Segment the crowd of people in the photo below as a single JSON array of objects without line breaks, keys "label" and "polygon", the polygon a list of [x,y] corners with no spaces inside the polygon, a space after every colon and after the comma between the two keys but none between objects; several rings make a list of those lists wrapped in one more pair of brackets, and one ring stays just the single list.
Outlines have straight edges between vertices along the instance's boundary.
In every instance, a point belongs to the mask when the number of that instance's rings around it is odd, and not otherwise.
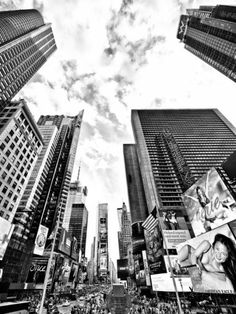
[{"label": "crowd of people", "polygon": [[[109,303],[107,301],[112,290],[111,285],[106,285],[102,286],[86,286],[81,290],[77,292],[73,301],[68,298],[72,295],[65,296],[55,295],[46,296],[44,306],[46,314],[60,314],[63,305],[67,302],[69,306],[67,308],[66,313],[77,314],[116,314],[120,311],[111,306],[109,309]],[[126,290],[127,299],[128,297],[129,299],[128,305],[121,314],[179,314],[179,307],[177,301],[173,298],[168,298],[168,296],[151,296],[141,295],[137,289]],[[204,301],[197,302],[195,297],[195,302],[190,302],[187,298],[183,299],[180,299],[182,314],[199,314],[197,313],[214,314],[233,313],[230,308],[223,312],[221,308],[215,304],[211,298]],[[34,314],[39,313],[39,310],[41,298],[41,294],[37,293],[29,295],[22,295],[21,300],[30,301],[29,313]]]}]

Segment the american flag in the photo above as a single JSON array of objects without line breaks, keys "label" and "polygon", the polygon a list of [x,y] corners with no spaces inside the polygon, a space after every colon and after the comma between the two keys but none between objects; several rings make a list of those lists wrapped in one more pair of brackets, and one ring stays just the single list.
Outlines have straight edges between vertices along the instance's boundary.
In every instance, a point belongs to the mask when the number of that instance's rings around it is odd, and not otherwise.
[{"label": "american flag", "polygon": [[148,232],[152,231],[157,224],[158,220],[157,215],[157,211],[156,206],[155,206],[151,213],[149,215],[146,219],[142,224],[143,228],[145,228]]}]

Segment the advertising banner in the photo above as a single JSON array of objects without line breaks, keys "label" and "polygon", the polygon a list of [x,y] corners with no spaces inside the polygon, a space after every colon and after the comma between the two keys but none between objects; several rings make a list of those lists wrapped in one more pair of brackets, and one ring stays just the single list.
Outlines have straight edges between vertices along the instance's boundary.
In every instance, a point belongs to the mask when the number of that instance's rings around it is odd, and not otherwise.
[{"label": "advertising banner", "polygon": [[175,249],[178,244],[187,240],[191,238],[187,226],[185,219],[185,218],[178,213],[173,210],[168,210],[170,211],[163,211],[159,214],[161,214],[160,221],[162,229],[163,234],[165,238],[165,244],[167,245],[167,249]]},{"label": "advertising banner", "polygon": [[142,251],[142,255],[143,259],[144,269],[146,281],[146,285],[149,286],[151,286],[151,284],[149,270],[148,264],[146,251]]},{"label": "advertising banner", "polygon": [[62,229],[61,231],[60,242],[59,240],[58,250],[68,255],[72,254],[71,253],[72,238],[71,237],[69,232],[64,229]]},{"label": "advertising banner", "polygon": [[62,283],[65,285],[68,283],[69,279],[70,271],[71,271],[71,267],[69,259],[65,258],[64,257],[64,262],[62,267],[61,278],[60,278]]},{"label": "advertising banner", "polygon": [[31,264],[26,282],[29,283],[41,284],[44,283],[44,280],[47,267],[48,259],[42,258],[34,258]]},{"label": "advertising banner", "polygon": [[161,233],[158,226],[155,227],[155,228],[150,231],[144,230],[145,237],[146,247],[147,260],[149,265],[150,274],[165,273],[166,271],[163,255],[164,255],[163,241],[162,238]]},{"label": "advertising banner", "polygon": [[105,254],[106,255],[101,254],[100,257],[100,270],[102,271],[107,270],[107,255]]},{"label": "advertising banner", "polygon": [[126,280],[129,275],[129,270],[128,259],[118,259],[117,262],[117,268],[118,278],[122,280]]},{"label": "advertising banner", "polygon": [[235,238],[228,225],[226,224],[204,234],[180,244],[177,248],[178,256],[178,262],[180,266],[188,269],[192,282],[194,292],[221,293],[236,293],[236,255]]},{"label": "advertising banner", "polygon": [[35,241],[34,251],[33,252],[34,254],[42,256],[43,255],[46,242],[48,233],[48,228],[40,224],[38,230],[37,235]]},{"label": "advertising banner", "polygon": [[184,38],[184,36],[186,32],[187,28],[187,24],[189,17],[186,15],[181,15],[179,24],[177,34],[177,38],[181,40],[181,42]]},{"label": "advertising banner", "polygon": [[216,228],[235,219],[236,219],[236,203],[231,194],[220,177],[218,173],[214,167],[205,174],[192,186],[183,194],[183,202],[185,207],[191,224],[194,232],[196,236]]},{"label": "advertising banner", "polygon": [[12,224],[8,221],[1,217],[0,218],[0,260],[2,260],[5,254],[5,252],[9,243],[15,225]]},{"label": "advertising banner", "polygon": [[[151,275],[152,287],[153,291],[159,291],[174,292],[175,290],[173,279],[171,278],[169,273],[164,273],[166,274],[157,274]],[[189,277],[184,277],[182,278],[175,278],[176,288],[177,286],[177,291],[182,292],[190,292],[191,290],[192,285],[191,280]]]}]

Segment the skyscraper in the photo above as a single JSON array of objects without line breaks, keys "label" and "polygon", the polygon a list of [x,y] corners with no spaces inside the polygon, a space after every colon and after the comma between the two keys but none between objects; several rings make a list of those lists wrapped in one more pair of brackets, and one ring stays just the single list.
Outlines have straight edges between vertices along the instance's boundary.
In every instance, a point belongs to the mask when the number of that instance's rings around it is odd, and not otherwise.
[{"label": "skyscraper", "polygon": [[0,176],[0,203],[1,205],[0,216],[9,221],[12,222],[26,185],[43,145],[43,139],[33,118],[26,103],[22,100],[16,102],[8,103],[6,107],[0,110]]},{"label": "skyscraper", "polygon": [[228,120],[216,109],[183,109],[179,110],[132,110],[132,124],[137,147],[145,193],[149,210],[150,213],[155,205],[155,199],[157,199],[161,209],[182,209],[182,193],[212,167],[219,167],[222,163],[236,148],[236,130]]},{"label": "skyscraper", "polygon": [[[216,109],[172,109],[168,110],[132,110],[131,117],[137,155],[137,162],[140,168],[141,178],[139,185],[143,185],[144,196],[151,217],[156,205],[158,221],[158,225],[150,231],[145,230],[146,248],[139,248],[137,255],[143,250],[147,250],[147,260],[151,274],[164,274],[162,279],[167,278],[165,264],[163,259],[165,254],[176,255],[176,245],[189,239],[194,236],[183,201],[183,193],[207,172],[212,167],[216,168],[229,189],[233,188],[229,179],[224,172],[221,166],[224,161],[236,148],[236,128]],[[154,239],[160,253],[158,257],[153,254],[149,239]],[[174,226],[168,226],[168,221],[175,221],[179,224],[176,230]],[[129,202],[137,202],[133,194]],[[126,167],[126,176],[130,175],[129,168]],[[179,238],[178,230],[182,231],[183,237]],[[131,182],[132,177],[126,181]],[[185,288],[189,289],[188,283]],[[138,263],[142,262],[140,257]],[[156,266],[159,262],[158,269]]]},{"label": "skyscraper", "polygon": [[52,160],[46,182],[43,189],[42,194],[39,201],[37,213],[38,213],[38,219],[35,219],[34,232],[38,229],[38,224],[40,223],[49,228],[49,235],[53,232],[56,225],[57,218],[60,212],[60,218],[59,235],[61,232],[62,224],[64,216],[70,185],[71,178],[74,165],[76,152],[78,144],[82,120],[83,114],[82,110],[78,115],[73,117],[67,116],[40,116],[38,123],[39,126],[46,125],[56,125],[59,131],[59,137],[55,151]]},{"label": "skyscraper", "polygon": [[218,5],[214,7],[208,6],[202,6],[198,9],[187,9],[187,15],[181,15],[177,34],[177,38],[181,40],[185,44],[185,48],[222,73],[234,81],[236,81],[235,49],[236,37],[236,6]]},{"label": "skyscraper", "polygon": [[45,24],[41,14],[36,10],[32,9],[30,10],[4,11],[0,13],[0,61],[1,65],[0,70],[0,106],[4,106],[4,102],[13,98],[16,94],[29,80],[47,60],[50,55],[57,49],[51,27],[51,24]]},{"label": "skyscraper", "polygon": [[81,186],[78,180],[70,184],[69,194],[67,202],[63,225],[67,231],[68,230],[72,237],[76,237],[78,244],[78,248],[83,256],[85,255],[86,247],[87,231],[88,217],[88,211],[85,205],[85,201],[87,194],[87,187]]},{"label": "skyscraper", "polygon": [[97,224],[98,222],[97,251],[97,275],[100,280],[107,280],[108,272],[108,264],[109,260],[108,251],[108,206],[107,202],[102,204],[98,204],[98,219]]},{"label": "skyscraper", "polygon": [[132,234],[131,223],[130,214],[127,210],[126,204],[123,202],[122,208],[118,208],[117,210],[120,224],[120,230],[122,230],[118,232],[119,246],[120,259],[127,258],[128,258],[128,250],[131,244],[131,238]]}]

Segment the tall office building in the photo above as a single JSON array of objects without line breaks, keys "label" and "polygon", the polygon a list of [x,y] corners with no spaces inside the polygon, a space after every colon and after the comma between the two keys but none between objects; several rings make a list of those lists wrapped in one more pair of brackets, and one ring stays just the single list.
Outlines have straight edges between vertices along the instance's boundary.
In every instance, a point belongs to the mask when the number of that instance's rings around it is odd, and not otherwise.
[{"label": "tall office building", "polygon": [[35,223],[32,228],[32,232],[37,233],[38,225],[40,223],[49,228],[49,237],[55,230],[58,215],[60,215],[59,231],[57,237],[56,247],[57,247],[60,235],[69,192],[70,184],[79,138],[83,114],[82,110],[78,115],[73,117],[67,116],[40,116],[38,123],[39,126],[48,125],[56,125],[59,131],[59,137],[46,180],[37,208],[37,214],[38,218],[35,219]]},{"label": "tall office building", "polygon": [[9,221],[12,222],[18,206],[32,171],[36,163],[38,157],[43,146],[43,139],[33,118],[26,103],[22,100],[17,102],[7,103],[6,107],[0,110],[0,176],[1,177],[0,184],[0,216]]},{"label": "tall office building", "polygon": [[128,250],[131,244],[131,238],[132,234],[131,223],[130,214],[127,210],[126,204],[124,203],[123,202],[122,208],[118,208],[117,210],[119,219],[120,226],[120,230],[118,233],[119,251],[120,259],[123,259],[128,258]]},{"label": "tall office building", "polygon": [[97,247],[97,275],[100,280],[104,280],[106,281],[108,277],[108,269],[109,265],[108,264],[109,260],[108,249],[108,205],[107,203],[103,203],[98,205],[98,222],[97,220],[98,226]]},{"label": "tall office building", "polygon": [[128,190],[129,204],[132,228],[132,240],[133,254],[138,255],[145,247],[144,235],[142,225],[148,214],[148,209],[145,194],[141,173],[137,152],[137,148],[135,144],[124,144],[123,147],[124,159],[125,165],[127,186]]},{"label": "tall office building", "polygon": [[45,183],[54,151],[56,146],[58,131],[56,126],[42,126],[37,128],[42,136],[44,145],[39,155],[37,160],[19,203],[17,209],[13,222],[15,226],[3,262],[3,280],[18,282],[26,281],[27,271],[30,265],[29,261],[32,256],[34,248],[35,236],[31,231],[31,229],[37,209],[37,205]]},{"label": "tall office building", "polygon": [[57,49],[51,27],[51,24],[45,24],[41,14],[36,10],[32,9],[30,10],[4,11],[0,13],[0,60],[1,64],[0,73],[0,106],[4,106],[5,101],[12,99],[16,94],[29,80],[47,60],[50,55]]},{"label": "tall office building", "polygon": [[81,186],[78,180],[71,183],[70,186],[64,219],[63,226],[69,232],[72,237],[76,237],[78,244],[78,248],[83,256],[85,255],[86,247],[87,232],[88,216],[88,211],[85,205],[85,200],[87,196],[88,191],[86,186]]},{"label": "tall office building", "polygon": [[230,154],[236,150],[236,130],[228,120],[216,109],[183,109],[179,110],[132,110],[132,124],[139,158],[142,177],[149,212],[152,211],[157,201],[160,209],[169,209],[177,211],[183,211],[182,195],[191,185],[212,167],[220,167],[222,163]]},{"label": "tall office building", "polygon": [[218,5],[214,7],[208,6],[202,6],[198,9],[188,9],[186,15],[181,15],[180,21],[177,34],[177,38],[181,40],[185,44],[185,48],[222,73],[234,81],[236,81],[236,69],[235,60],[236,54],[235,50],[236,40],[236,6]]}]

